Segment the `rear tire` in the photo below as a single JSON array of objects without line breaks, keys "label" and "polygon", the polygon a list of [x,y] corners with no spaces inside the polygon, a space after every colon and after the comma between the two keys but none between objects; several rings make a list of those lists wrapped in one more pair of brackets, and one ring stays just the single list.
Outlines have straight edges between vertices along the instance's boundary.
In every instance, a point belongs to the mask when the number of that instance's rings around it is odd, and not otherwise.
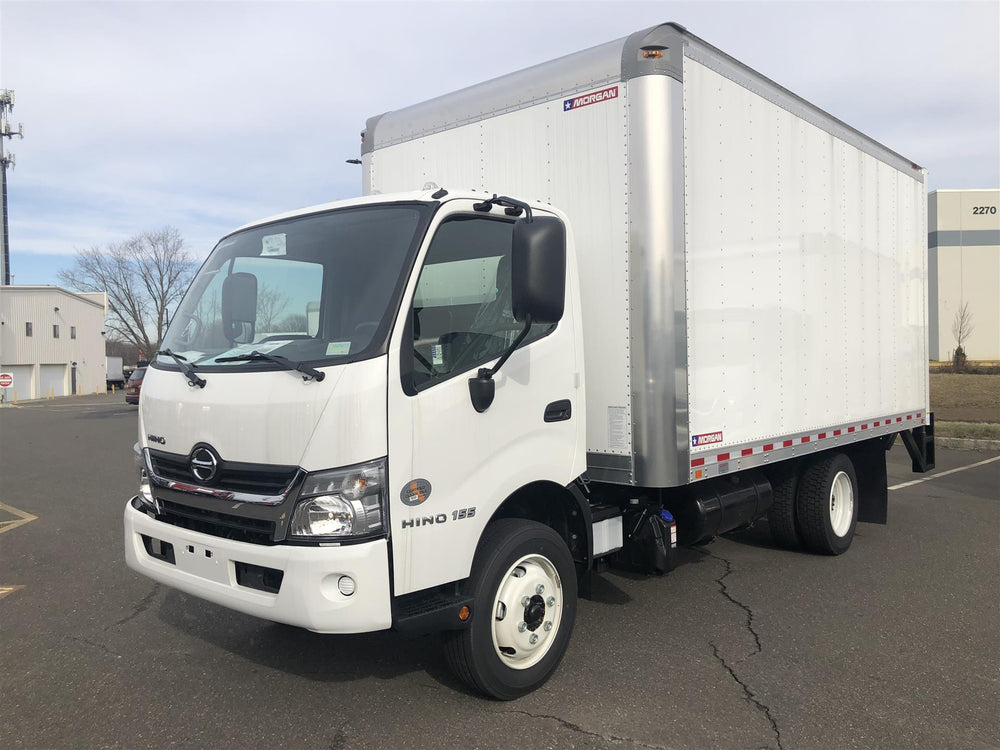
[{"label": "rear tire", "polygon": [[799,482],[796,504],[798,530],[804,547],[810,551],[821,554],[838,555],[847,551],[851,544],[857,524],[859,500],[857,479],[853,465],[846,455],[840,453],[819,458],[806,468]]},{"label": "rear tire", "polygon": [[798,467],[794,464],[792,469],[772,478],[773,502],[767,514],[768,523],[773,541],[778,546],[786,549],[797,550],[802,546],[796,526],[796,494],[798,487]]},{"label": "rear tire", "polygon": [[488,526],[482,537],[465,589],[473,598],[473,620],[468,629],[443,633],[445,656],[454,673],[473,689],[500,700],[511,700],[538,688],[552,675],[565,653],[575,620],[577,601],[577,584],[574,563],[564,540],[551,528],[525,519],[501,519]]}]

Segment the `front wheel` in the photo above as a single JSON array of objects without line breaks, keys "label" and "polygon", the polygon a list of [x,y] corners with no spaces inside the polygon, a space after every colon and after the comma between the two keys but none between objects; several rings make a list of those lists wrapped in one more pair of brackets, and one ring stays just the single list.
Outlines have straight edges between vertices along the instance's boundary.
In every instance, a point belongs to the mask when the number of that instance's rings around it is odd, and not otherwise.
[{"label": "front wheel", "polygon": [[474,600],[473,621],[468,629],[444,633],[445,656],[456,675],[474,689],[500,700],[511,700],[538,688],[551,676],[564,655],[574,625],[577,603],[575,566],[564,540],[548,526],[522,519],[501,519],[486,527],[465,588]]}]

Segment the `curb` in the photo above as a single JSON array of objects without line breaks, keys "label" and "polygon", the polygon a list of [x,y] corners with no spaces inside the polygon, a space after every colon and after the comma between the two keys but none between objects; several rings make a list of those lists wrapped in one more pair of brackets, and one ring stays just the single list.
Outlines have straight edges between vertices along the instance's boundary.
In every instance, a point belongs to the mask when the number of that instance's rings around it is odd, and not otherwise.
[{"label": "curb", "polygon": [[996,450],[1000,451],[1000,440],[980,439],[974,439],[947,437],[939,437],[935,436],[935,443],[940,446],[953,449],[962,450],[991,451]]}]

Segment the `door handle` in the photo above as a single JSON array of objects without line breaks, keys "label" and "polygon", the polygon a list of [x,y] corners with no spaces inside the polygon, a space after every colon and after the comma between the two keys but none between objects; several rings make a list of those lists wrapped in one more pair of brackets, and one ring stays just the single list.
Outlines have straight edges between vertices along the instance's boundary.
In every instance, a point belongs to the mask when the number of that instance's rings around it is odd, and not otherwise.
[{"label": "door handle", "polygon": [[570,400],[565,399],[550,403],[546,406],[544,414],[544,420],[546,423],[570,420],[572,412],[572,406]]}]

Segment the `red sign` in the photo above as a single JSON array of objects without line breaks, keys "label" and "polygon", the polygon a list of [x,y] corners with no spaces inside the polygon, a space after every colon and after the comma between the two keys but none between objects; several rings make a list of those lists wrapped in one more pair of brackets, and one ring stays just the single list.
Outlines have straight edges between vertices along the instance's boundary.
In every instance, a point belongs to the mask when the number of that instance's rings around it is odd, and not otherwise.
[{"label": "red sign", "polygon": [[5,388],[13,386],[13,378],[12,374],[8,373],[0,373],[0,388]]}]

